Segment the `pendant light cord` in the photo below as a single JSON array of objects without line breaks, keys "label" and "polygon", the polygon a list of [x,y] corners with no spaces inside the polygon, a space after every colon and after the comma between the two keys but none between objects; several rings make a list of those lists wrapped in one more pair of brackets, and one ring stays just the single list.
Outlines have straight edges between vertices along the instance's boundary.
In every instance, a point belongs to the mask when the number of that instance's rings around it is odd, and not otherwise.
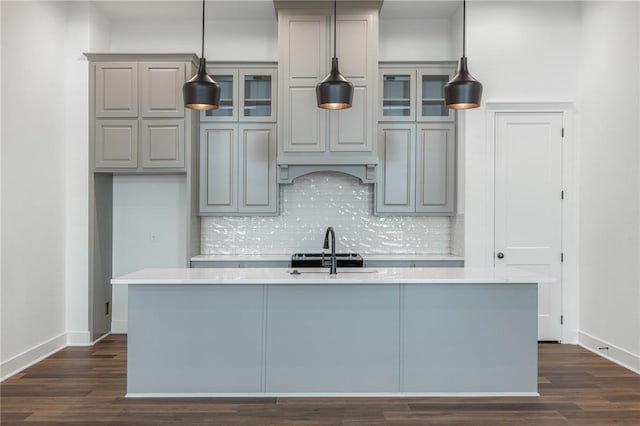
[{"label": "pendant light cord", "polygon": [[466,0],[463,0],[463,38],[462,42],[463,46],[463,52],[462,56],[466,58]]},{"label": "pendant light cord", "polygon": [[204,58],[204,42],[205,34],[204,36],[205,30],[205,0],[203,0],[202,5],[202,31],[201,50],[202,54],[201,57]]},{"label": "pendant light cord", "polygon": [[333,57],[337,57],[337,8],[337,0],[334,0],[334,53]]}]

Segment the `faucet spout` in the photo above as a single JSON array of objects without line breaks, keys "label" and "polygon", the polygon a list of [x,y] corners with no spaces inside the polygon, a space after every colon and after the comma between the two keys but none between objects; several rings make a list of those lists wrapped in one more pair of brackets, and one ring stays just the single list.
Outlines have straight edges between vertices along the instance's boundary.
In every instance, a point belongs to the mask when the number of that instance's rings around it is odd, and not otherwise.
[{"label": "faucet spout", "polygon": [[325,233],[325,236],[323,248],[328,250],[329,246],[329,236],[331,236],[331,248],[330,269],[330,275],[337,275],[337,261],[335,247],[335,233],[332,227],[328,227]]}]

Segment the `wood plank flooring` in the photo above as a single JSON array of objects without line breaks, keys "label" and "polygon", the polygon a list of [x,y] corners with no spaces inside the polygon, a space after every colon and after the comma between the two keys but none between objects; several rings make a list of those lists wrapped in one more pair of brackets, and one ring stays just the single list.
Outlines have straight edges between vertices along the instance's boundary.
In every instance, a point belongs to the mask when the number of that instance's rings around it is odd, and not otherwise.
[{"label": "wood plank flooring", "polygon": [[1,425],[32,424],[82,424],[141,425],[164,424],[195,425],[513,425],[640,425],[640,376],[574,345],[539,344],[539,390],[542,397],[512,398],[246,398],[124,399],[126,384],[126,335],[112,335],[92,347],[69,347],[0,384]]}]

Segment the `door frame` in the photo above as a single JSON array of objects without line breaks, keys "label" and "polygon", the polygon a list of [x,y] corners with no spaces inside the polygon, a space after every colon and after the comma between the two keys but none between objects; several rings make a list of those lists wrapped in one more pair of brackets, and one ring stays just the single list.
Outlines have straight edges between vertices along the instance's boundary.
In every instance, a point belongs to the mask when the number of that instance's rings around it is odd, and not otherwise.
[{"label": "door frame", "polygon": [[562,152],[562,185],[564,193],[564,199],[562,207],[562,233],[561,237],[564,260],[562,264],[562,290],[561,313],[563,320],[561,327],[561,343],[578,343],[578,281],[579,247],[578,243],[579,227],[579,153],[574,134],[574,104],[569,102],[486,102],[486,181],[487,197],[484,210],[484,224],[486,241],[484,257],[487,265],[494,265],[495,239],[495,160],[496,114],[501,113],[562,113],[564,133]]}]

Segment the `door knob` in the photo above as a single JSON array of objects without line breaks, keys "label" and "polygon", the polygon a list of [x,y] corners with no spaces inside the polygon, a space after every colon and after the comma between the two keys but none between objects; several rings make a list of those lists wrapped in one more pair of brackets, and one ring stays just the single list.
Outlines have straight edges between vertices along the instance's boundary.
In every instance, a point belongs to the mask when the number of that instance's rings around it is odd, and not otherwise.
[{"label": "door knob", "polygon": [[504,253],[500,252],[497,253],[497,258],[499,259],[503,259],[504,257]]}]

